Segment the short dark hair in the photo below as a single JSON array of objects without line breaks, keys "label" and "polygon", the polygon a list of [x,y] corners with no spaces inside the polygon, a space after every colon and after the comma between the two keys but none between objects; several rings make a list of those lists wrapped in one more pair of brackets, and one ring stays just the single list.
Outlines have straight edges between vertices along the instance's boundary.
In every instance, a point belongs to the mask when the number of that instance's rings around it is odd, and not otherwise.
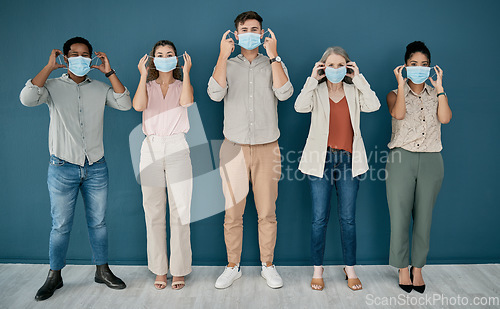
[{"label": "short dark hair", "polygon": [[424,43],[425,42],[419,41],[414,41],[406,46],[405,58],[405,64],[407,61],[414,53],[419,52],[427,56],[430,64],[431,58],[430,51]]},{"label": "short dark hair", "polygon": [[66,57],[67,56],[70,50],[72,45],[75,44],[79,43],[84,44],[88,47],[90,55],[91,54],[92,54],[93,49],[91,44],[90,44],[88,40],[82,37],[73,37],[65,42],[63,46],[63,53]]},{"label": "short dark hair", "polygon": [[248,12],[244,12],[238,15],[234,21],[235,27],[237,31],[239,25],[244,23],[248,20],[249,20],[253,19],[258,21],[260,24],[260,25],[262,29],[262,25],[263,19],[259,14],[254,11],[246,11]]}]

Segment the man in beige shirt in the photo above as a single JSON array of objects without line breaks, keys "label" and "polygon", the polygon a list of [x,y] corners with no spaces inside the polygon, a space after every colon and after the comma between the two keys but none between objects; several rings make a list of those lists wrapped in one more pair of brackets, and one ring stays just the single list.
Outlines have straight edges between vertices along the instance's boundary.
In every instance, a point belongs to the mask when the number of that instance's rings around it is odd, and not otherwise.
[{"label": "man in beige shirt", "polygon": [[258,215],[258,223],[260,254],[262,265],[262,276],[271,288],[279,288],[283,286],[283,282],[273,263],[274,249],[276,241],[277,227],[275,210],[278,191],[278,182],[281,176],[281,157],[278,142],[279,135],[277,111],[277,103],[288,99],[294,91],[288,77],[287,70],[277,52],[277,41],[273,32],[268,28],[271,37],[265,38],[263,44],[267,56],[260,54],[258,48],[265,33],[262,27],[262,19],[256,12],[250,11],[239,14],[235,20],[235,37],[241,47],[241,54],[228,60],[235,47],[234,39],[228,37],[230,30],[225,32],[220,43],[220,53],[216,66],[208,84],[208,93],[212,100],[219,102],[224,99],[224,132],[225,139],[220,150],[220,170],[225,200],[225,214],[224,231],[228,262],[223,273],[215,283],[215,288],[227,288],[237,279],[241,277],[240,263],[243,233],[243,215],[250,182],[252,182],[255,203]]},{"label": "man in beige shirt", "polygon": [[[56,49],[52,51],[47,64],[33,79],[28,80],[20,95],[21,104],[29,107],[38,106],[46,102],[50,112],[49,145],[50,159],[47,180],[51,206],[52,228],[50,235],[49,252],[50,268],[46,281],[36,294],[35,299],[41,301],[50,298],[56,290],[63,286],[61,271],[66,266],[66,257],[78,193],[81,192],[85,206],[89,236],[92,252],[92,263],[96,265],[95,282],[105,284],[112,289],[122,289],[126,287],[125,283],[111,272],[108,265],[108,242],[105,216],[107,205],[108,181],[108,168],[104,157],[103,136],[103,123],[105,106],[124,111],[129,110],[132,106],[128,90],[123,85],[112,68],[106,54],[102,52],[94,52],[101,61],[101,65],[92,65],[92,45],[83,37],[75,37],[66,41],[63,47],[63,51]],[[87,73],[93,68],[100,70],[109,80],[111,85],[88,78]],[[67,68],[67,72],[58,78],[48,79],[49,75],[58,68]],[[65,65],[57,63],[58,55],[64,56]]]}]

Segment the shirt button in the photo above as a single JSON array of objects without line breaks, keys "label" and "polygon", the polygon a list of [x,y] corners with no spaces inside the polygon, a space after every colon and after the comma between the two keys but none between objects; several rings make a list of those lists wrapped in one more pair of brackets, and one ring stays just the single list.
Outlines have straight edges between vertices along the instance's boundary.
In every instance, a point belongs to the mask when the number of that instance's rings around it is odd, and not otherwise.
[{"label": "shirt button", "polygon": [[422,133],[422,135],[425,135],[425,133]]},{"label": "shirt button", "polygon": [[420,109],[423,110],[423,108]]},{"label": "shirt button", "polygon": [[425,121],[425,119],[422,120]]},{"label": "shirt button", "polygon": [[416,145],[419,146],[419,144]]}]

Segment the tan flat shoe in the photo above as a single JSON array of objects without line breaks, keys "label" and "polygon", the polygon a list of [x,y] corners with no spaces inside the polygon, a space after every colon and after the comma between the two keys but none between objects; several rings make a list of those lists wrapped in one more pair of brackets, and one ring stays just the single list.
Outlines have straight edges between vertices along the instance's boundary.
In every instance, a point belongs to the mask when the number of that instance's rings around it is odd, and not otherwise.
[{"label": "tan flat shoe", "polygon": [[[344,267],[345,278],[348,282],[347,284],[350,289],[354,291],[362,290],[362,286],[361,281],[360,282],[359,278],[352,278],[354,279],[349,279]],[[357,289],[356,289],[353,287],[360,284],[361,288]]]}]

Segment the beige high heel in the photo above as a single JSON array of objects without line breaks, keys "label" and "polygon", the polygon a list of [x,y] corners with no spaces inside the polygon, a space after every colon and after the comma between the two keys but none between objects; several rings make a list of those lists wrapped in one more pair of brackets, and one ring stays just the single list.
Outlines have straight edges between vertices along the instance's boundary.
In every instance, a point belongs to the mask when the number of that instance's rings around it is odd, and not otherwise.
[{"label": "beige high heel", "polygon": [[[311,283],[311,288],[314,290],[318,291],[322,291],[323,290],[325,285],[324,282],[323,278],[312,278]],[[324,268],[322,268],[322,276],[324,272]],[[314,288],[314,286],[320,286],[320,288]]]},{"label": "beige high heel", "polygon": [[[348,278],[348,276],[345,270],[345,266],[344,268],[345,278],[348,282],[347,284],[350,289],[354,291],[358,291],[363,289],[362,288],[361,280],[360,282],[359,278],[354,278],[352,279]],[[357,289],[354,288],[355,285],[360,285],[361,287],[361,288]]]}]

